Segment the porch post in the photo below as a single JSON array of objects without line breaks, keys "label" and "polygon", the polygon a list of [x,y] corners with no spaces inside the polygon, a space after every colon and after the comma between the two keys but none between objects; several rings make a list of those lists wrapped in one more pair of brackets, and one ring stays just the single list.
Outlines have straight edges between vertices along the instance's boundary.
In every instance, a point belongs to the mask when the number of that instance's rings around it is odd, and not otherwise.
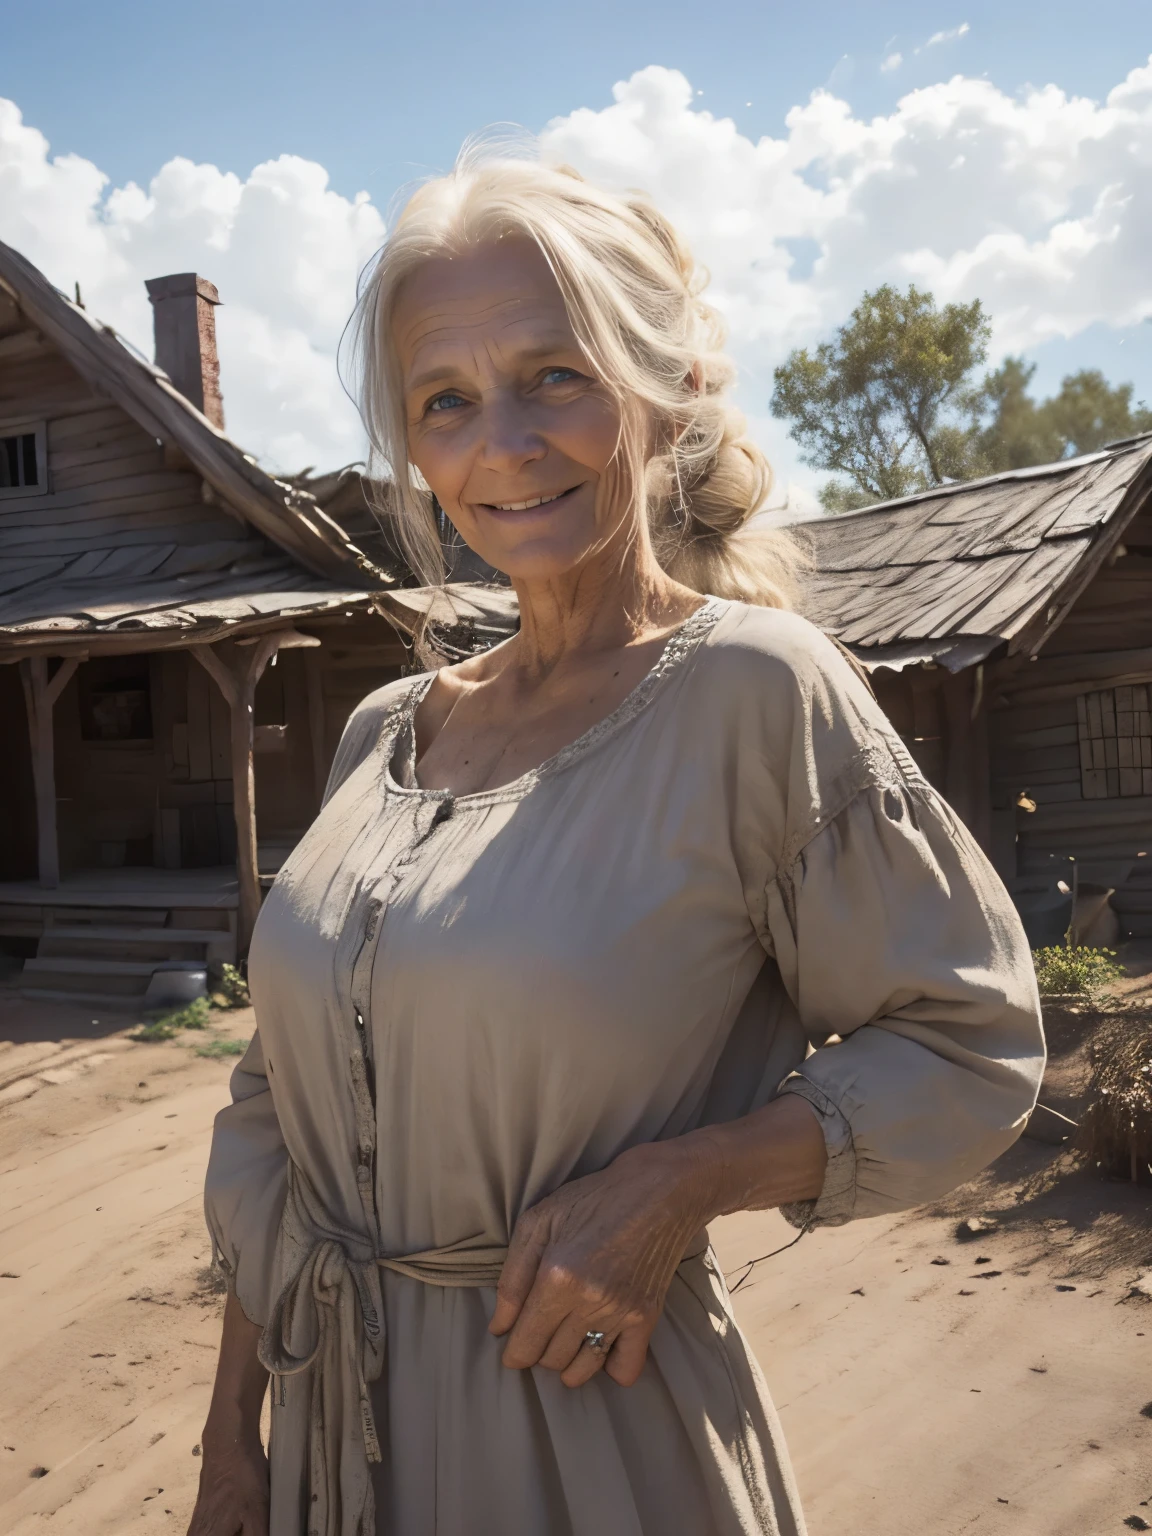
[{"label": "porch post", "polygon": [[39,884],[46,889],[55,889],[59,883],[59,862],[56,791],[54,765],[53,706],[75,672],[81,658],[71,657],[64,660],[49,681],[46,655],[38,654],[20,661],[20,670],[28,720],[37,819]]},{"label": "porch post", "polygon": [[190,652],[213,677],[229,707],[234,812],[237,847],[238,905],[237,952],[246,953],[261,905],[254,795],[254,698],[257,684],[270,659],[282,648],[320,646],[320,640],[291,631],[259,636],[250,642],[238,641],[232,666],[209,644],[190,646]]}]

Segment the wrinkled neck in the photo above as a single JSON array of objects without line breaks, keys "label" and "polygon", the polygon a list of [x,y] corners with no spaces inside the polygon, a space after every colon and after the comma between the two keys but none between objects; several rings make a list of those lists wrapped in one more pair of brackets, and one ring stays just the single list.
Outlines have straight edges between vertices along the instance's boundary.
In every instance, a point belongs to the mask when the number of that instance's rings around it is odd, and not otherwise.
[{"label": "wrinkled neck", "polygon": [[512,580],[520,604],[520,624],[515,656],[517,667],[531,676],[544,676],[574,653],[609,650],[625,646],[684,617],[694,596],[667,576],[656,560],[647,537],[611,543],[569,572],[542,580]]}]

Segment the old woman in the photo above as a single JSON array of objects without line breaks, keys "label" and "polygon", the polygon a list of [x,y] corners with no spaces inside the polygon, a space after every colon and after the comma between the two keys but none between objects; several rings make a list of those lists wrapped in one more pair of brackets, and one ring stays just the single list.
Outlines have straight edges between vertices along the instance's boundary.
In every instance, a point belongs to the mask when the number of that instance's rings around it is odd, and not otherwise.
[{"label": "old woman", "polygon": [[[207,1183],[207,1216],[230,1287],[192,1536],[799,1536],[802,1511],[765,1383],[737,1326],[705,1229],[719,1213],[776,1207],[804,1231],[937,1199],[1010,1145],[1033,1104],[1044,1057],[1031,959],[1010,901],[966,830],[924,779],[848,659],[788,606],[789,546],[755,527],[770,475],[730,404],[721,328],[682,240],[645,198],[611,196],[566,171],[476,154],[414,194],[362,292],[363,411],[375,448],[392,469],[409,555],[429,582],[438,574],[437,504],[476,554],[508,576],[520,601],[519,634],[487,654],[390,684],[364,701],[346,726],[321,813],[275,882],[254,936],[249,971],[259,1027],[216,1126]],[[270,1462],[261,1447],[260,1414],[270,1378]]]}]

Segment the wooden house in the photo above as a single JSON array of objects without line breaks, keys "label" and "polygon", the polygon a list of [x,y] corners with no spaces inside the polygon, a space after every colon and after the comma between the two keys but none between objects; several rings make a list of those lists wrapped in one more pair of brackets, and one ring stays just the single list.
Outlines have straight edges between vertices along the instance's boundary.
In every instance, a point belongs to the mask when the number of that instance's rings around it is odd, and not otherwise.
[{"label": "wooden house", "polygon": [[271,477],[224,434],[215,345],[215,288],[191,273],[149,283],[155,318],[157,366],[149,364],[12,250],[0,244],[0,713],[6,749],[0,755],[0,947],[21,986],[109,1003],[156,995],[175,971],[243,954],[264,885],[316,811],[340,730],[354,703],[403,667],[406,646],[387,612],[400,573],[373,562],[309,492]]},{"label": "wooden house", "polygon": [[846,645],[870,672],[878,697],[927,775],[969,823],[1013,893],[1036,939],[1054,939],[1067,924],[1073,889],[1109,896],[1117,937],[1152,937],[1152,434],[1085,457],[946,486],[911,498],[801,525],[815,565],[804,604],[807,615]]}]

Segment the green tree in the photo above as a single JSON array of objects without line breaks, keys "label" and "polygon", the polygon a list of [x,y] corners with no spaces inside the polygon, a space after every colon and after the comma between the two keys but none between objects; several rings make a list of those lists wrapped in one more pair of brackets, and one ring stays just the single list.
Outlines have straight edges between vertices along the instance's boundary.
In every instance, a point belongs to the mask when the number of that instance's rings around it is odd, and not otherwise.
[{"label": "green tree", "polygon": [[1084,370],[1065,377],[1057,394],[1042,402],[1033,401],[1027,390],[1036,369],[1019,358],[1008,358],[1000,368],[986,377],[977,404],[977,411],[987,418],[977,435],[977,452],[989,472],[1057,461],[1064,457],[1094,452],[1107,444],[1152,430],[1152,412],[1142,405],[1132,406],[1133,385],[1110,386],[1100,370]]},{"label": "green tree", "polygon": [[938,308],[932,295],[910,286],[905,294],[887,284],[865,296],[832,342],[794,352],[775,372],[771,408],[775,416],[789,421],[805,462],[848,478],[828,483],[820,497],[827,510],[838,511],[904,495],[977,472],[973,423],[976,396],[970,379],[985,357],[991,328],[979,300]]},{"label": "green tree", "polygon": [[989,374],[973,402],[976,473],[990,473],[1055,461],[1063,456],[1068,444],[1028,391],[1037,366],[1026,364],[1022,358],[1008,357],[1000,368]]},{"label": "green tree", "polygon": [[1030,392],[1036,366],[1012,356],[978,382],[976,371],[985,359],[990,325],[979,301],[938,308],[932,295],[910,286],[905,294],[887,285],[866,294],[832,342],[794,352],[775,372],[772,414],[789,421],[805,462],[841,477],[826,482],[819,495],[827,512],[841,512],[924,490],[944,482],[1053,462],[1152,430],[1152,409],[1132,403],[1133,385],[1111,386],[1099,370],[1086,370],[1064,377],[1058,394],[1038,402]]}]

